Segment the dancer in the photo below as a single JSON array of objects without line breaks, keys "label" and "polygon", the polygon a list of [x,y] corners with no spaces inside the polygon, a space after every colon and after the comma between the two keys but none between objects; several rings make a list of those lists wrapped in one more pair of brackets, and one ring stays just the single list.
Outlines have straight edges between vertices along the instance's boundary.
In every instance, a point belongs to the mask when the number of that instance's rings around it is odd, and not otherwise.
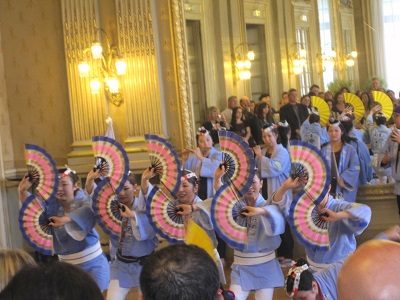
[{"label": "dancer", "polygon": [[[319,211],[322,215],[321,217],[325,222],[329,222],[328,230],[330,247],[329,250],[322,250],[307,246],[305,248],[308,261],[312,270],[315,271],[326,269],[335,262],[345,258],[355,250],[357,245],[355,236],[361,234],[367,227],[371,218],[371,210],[369,206],[363,204],[353,203],[336,199],[331,196],[328,190],[324,198],[318,206]],[[272,199],[274,202],[282,207],[290,206],[290,203],[285,203],[285,197],[286,193],[291,193],[292,189],[299,186],[302,182],[301,178],[292,179],[290,176],[277,191],[273,194]]]},{"label": "dancer", "polygon": [[[139,206],[139,198],[135,198],[135,193],[137,188],[137,184],[133,173],[129,172],[127,181],[126,181],[122,190],[118,195],[119,208],[122,218],[121,223],[121,233],[119,237],[114,236],[110,236],[113,251],[116,255],[110,255],[113,259],[111,266],[110,284],[107,293],[107,300],[124,300],[131,288],[138,288],[138,299],[142,299],[142,294],[140,288],[139,277],[145,260],[155,249],[158,245],[158,239],[152,227],[149,223],[145,208]],[[90,195],[94,188],[94,181],[101,176],[100,170],[91,170],[87,177],[86,186],[86,190]]]},{"label": "dancer", "polygon": [[[279,287],[283,285],[283,274],[275,253],[281,242],[280,234],[284,233],[285,227],[285,221],[283,213],[279,207],[275,205],[271,205],[272,201],[266,201],[261,194],[263,182],[259,173],[256,173],[251,186],[243,198],[247,205],[242,208],[242,214],[247,217],[248,240],[244,247],[238,247],[234,249],[234,262],[232,266],[230,291],[231,289],[238,300],[245,300],[251,291],[255,290],[255,299],[259,300],[272,299],[275,286]],[[222,184],[222,178],[225,173],[225,166],[220,167],[215,170],[215,186],[216,190],[220,188]]]},{"label": "dancer", "polygon": [[[176,195],[176,199],[171,200],[176,207],[178,214],[183,215],[184,222],[188,222],[190,218],[193,221],[203,229],[211,240],[215,248],[217,247],[217,239],[211,223],[208,203],[202,205],[203,201],[196,194],[199,188],[197,175],[189,170],[183,169],[179,189]],[[141,186],[141,192],[139,206],[142,205],[141,209],[145,209],[146,203],[148,200],[148,195],[153,187],[148,180],[155,176],[155,172],[154,168],[146,168],[142,175]],[[215,249],[214,253],[216,263],[219,270],[221,284],[225,284],[225,277],[221,261],[217,251]]]},{"label": "dancer", "polygon": [[[41,204],[50,220],[49,225],[53,227],[54,232],[53,237],[53,245],[55,254],[57,254],[60,260],[76,265],[88,273],[96,282],[102,291],[108,288],[110,270],[107,259],[102,250],[99,239],[99,235],[94,228],[95,222],[90,200],[78,185],[79,179],[75,171],[68,168],[59,169],[59,184],[55,198],[46,199],[46,201],[37,199]],[[32,185],[30,178],[26,175],[21,181],[18,188],[20,202],[25,202],[29,195],[28,190]]]}]

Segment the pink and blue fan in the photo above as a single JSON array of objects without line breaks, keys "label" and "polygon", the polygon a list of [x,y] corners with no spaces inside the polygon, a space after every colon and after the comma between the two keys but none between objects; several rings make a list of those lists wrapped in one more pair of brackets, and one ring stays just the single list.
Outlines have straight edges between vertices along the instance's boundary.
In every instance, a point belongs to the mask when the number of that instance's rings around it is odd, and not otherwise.
[{"label": "pink and blue fan", "polygon": [[44,149],[36,145],[32,144],[25,144],[25,157],[26,163],[28,170],[27,176],[32,184],[32,193],[36,194],[44,200],[46,200],[55,196],[57,192],[58,182],[58,173],[56,165],[53,159],[49,153]]},{"label": "pink and blue fan", "polygon": [[92,207],[99,225],[103,230],[107,234],[115,237],[119,237],[121,230],[122,217],[120,211],[120,205],[116,195],[115,191],[109,181],[109,178],[104,178],[96,187],[94,191],[92,199],[93,199]]},{"label": "pink and blue fan", "polygon": [[38,199],[32,194],[25,201],[20,209],[19,218],[19,223],[20,229],[24,238],[28,243],[32,247],[37,251],[46,255],[53,255],[53,228],[48,224],[50,223],[49,218],[51,216],[47,216]]},{"label": "pink and blue fan", "polygon": [[234,186],[239,196],[246,194],[252,183],[256,171],[255,166],[254,153],[247,143],[238,135],[230,131],[223,130],[219,130],[220,149],[223,155],[223,160],[222,164],[225,166],[226,170],[224,177],[224,182]]},{"label": "pink and blue fan", "polygon": [[322,201],[328,191],[331,180],[330,169],[324,156],[320,150],[312,144],[298,140],[292,140],[290,146],[290,155],[292,163],[292,167],[291,174],[292,178],[298,177],[304,175],[308,178],[307,182],[304,187],[304,189],[308,196],[311,197],[316,205]]},{"label": "pink and blue fan", "polygon": [[295,235],[300,243],[305,246],[313,249],[328,250],[330,246],[328,228],[329,223],[322,218],[323,214],[314,203],[313,199],[310,198],[304,190],[301,190],[294,198],[290,207],[288,221]]},{"label": "pink and blue fan", "polygon": [[247,230],[247,224],[248,218],[242,214],[243,208],[247,204],[242,200],[241,200],[237,194],[236,190],[227,183],[220,187],[214,196],[211,208],[211,219],[215,230],[222,239],[233,248],[242,247],[246,244],[248,235]]},{"label": "pink and blue fan", "polygon": [[95,158],[95,164],[94,169],[99,169],[104,176],[102,177],[108,177],[110,186],[114,189],[117,195],[121,191],[128,177],[129,169],[129,160],[127,154],[125,150],[120,143],[113,139],[105,136],[94,136],[92,139],[92,146]]},{"label": "pink and blue fan", "polygon": [[185,234],[185,225],[184,218],[177,212],[179,211],[177,207],[178,201],[170,199],[165,194],[158,186],[154,186],[150,192],[148,198],[147,205],[147,215],[155,231],[161,236],[167,240],[172,243],[177,242],[184,242]]},{"label": "pink and blue fan", "polygon": [[181,173],[181,163],[179,157],[177,153],[171,144],[163,138],[157,135],[149,134],[145,134],[145,138],[148,151],[150,157],[151,167],[155,169],[155,173],[159,176],[159,180],[174,197],[178,191],[180,183]]}]

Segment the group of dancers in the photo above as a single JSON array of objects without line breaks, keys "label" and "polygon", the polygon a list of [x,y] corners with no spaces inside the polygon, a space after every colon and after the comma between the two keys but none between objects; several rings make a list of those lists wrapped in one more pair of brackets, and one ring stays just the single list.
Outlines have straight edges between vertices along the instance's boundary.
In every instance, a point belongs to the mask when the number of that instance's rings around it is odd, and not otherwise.
[{"label": "group of dancers", "polygon": [[[138,288],[139,299],[141,296],[139,278],[144,260],[156,250],[160,243],[157,233],[146,210],[154,192],[150,179],[157,175],[157,169],[153,166],[145,169],[143,173],[138,197],[134,196],[138,187],[133,173],[129,173],[121,191],[117,194],[119,205],[118,209],[121,217],[121,232],[118,236],[110,235],[111,247],[111,268],[100,246],[99,235],[94,228],[96,220],[92,207],[92,197],[96,186],[95,181],[101,180],[105,175],[101,169],[93,169],[88,173],[84,191],[79,186],[77,173],[69,168],[59,169],[59,183],[56,196],[45,200],[40,200],[52,228],[54,253],[58,255],[59,259],[81,267],[96,281],[101,290],[107,290],[107,299],[124,299],[131,288]],[[253,148],[257,169],[248,189],[240,199],[243,204],[237,218],[246,218],[247,242],[234,248],[234,259],[232,267],[230,288],[237,299],[246,299],[250,292],[255,291],[255,299],[272,299],[274,288],[285,286],[285,278],[275,252],[281,245],[281,235],[288,231],[289,208],[293,200],[292,189],[303,186],[307,178],[290,176],[291,165],[289,151],[279,143],[279,134],[276,125],[263,130],[263,140],[268,149],[265,155],[259,146]],[[217,249],[218,240],[211,217],[211,208],[213,197],[224,183],[224,177],[228,171],[227,166],[223,164],[223,153],[214,149],[212,138],[207,130],[200,129],[197,136],[198,147],[182,151],[183,169],[179,178],[175,178],[179,183],[177,191],[170,200],[176,208],[176,214],[181,216],[185,225],[190,219],[202,228]],[[368,226],[371,216],[371,209],[366,205],[334,199],[328,190],[317,207],[323,221],[329,223],[328,230],[330,246],[327,250],[305,245],[308,263],[312,272],[321,272],[332,269],[335,262],[343,260],[356,249],[355,236],[359,234]],[[28,198],[32,180],[26,175],[19,184],[19,199],[23,202]],[[220,272],[221,285],[226,283],[223,267],[218,253],[215,248],[214,257]],[[293,297],[299,287],[295,277],[295,285],[288,289]],[[325,293],[331,293],[334,299],[333,291],[328,289]],[[288,278],[294,277],[290,273]],[[297,269],[293,273],[299,273]]]}]

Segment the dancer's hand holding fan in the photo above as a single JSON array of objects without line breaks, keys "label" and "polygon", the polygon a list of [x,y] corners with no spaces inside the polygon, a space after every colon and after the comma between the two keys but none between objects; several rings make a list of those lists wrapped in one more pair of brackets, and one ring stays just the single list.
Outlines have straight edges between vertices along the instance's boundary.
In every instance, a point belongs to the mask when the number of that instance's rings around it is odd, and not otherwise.
[{"label": "dancer's hand holding fan", "polygon": [[54,197],[57,192],[58,182],[58,173],[57,169],[56,164],[50,154],[43,148],[37,145],[31,144],[25,144],[25,157],[26,163],[28,170],[26,177],[32,185],[32,193],[36,194],[44,200]]},{"label": "dancer's hand holding fan", "polygon": [[[179,212],[179,201],[172,198],[176,197],[182,180],[183,179],[180,160],[176,151],[170,143],[163,138],[156,135],[146,134],[145,137],[151,165],[142,175],[142,192],[148,193],[147,212],[149,219],[155,231],[170,242],[183,242],[185,235],[185,224],[183,216]],[[159,187],[155,186],[148,192],[148,180],[157,175],[162,185],[169,191],[170,195],[165,194]]]},{"label": "dancer's hand holding fan", "polygon": [[[18,188],[19,193],[19,197],[23,204],[20,209],[19,218],[20,229],[25,239],[35,250],[50,256],[53,252],[53,228],[49,225],[50,221],[44,210],[42,201],[45,201],[55,196],[57,192],[58,182],[58,172],[54,161],[49,153],[44,149],[36,145],[30,144],[25,144],[25,153],[26,163],[28,167],[28,172],[21,181]],[[28,195],[28,188],[32,188],[32,194]]]},{"label": "dancer's hand holding fan", "polygon": [[330,178],[330,169],[322,153],[314,146],[308,143],[299,141],[292,141],[290,148],[290,152],[292,164],[291,180],[298,178],[303,181],[307,181],[303,189],[294,198],[290,206],[288,219],[293,231],[298,238],[299,242],[308,247],[319,249],[327,249],[329,246],[329,238],[326,221],[318,205],[328,198]]},{"label": "dancer's hand holding fan", "polygon": [[117,197],[119,192],[122,190],[130,172],[129,167],[129,161],[127,153],[120,143],[110,137],[102,136],[96,136],[92,138],[93,142],[93,149],[96,161],[94,169],[89,173],[88,178],[91,182],[97,177],[102,176],[104,177],[94,190],[92,207],[100,227],[110,236],[119,236],[121,229],[121,210],[126,208],[120,205]]},{"label": "dancer's hand holding fan", "polygon": [[232,132],[219,130],[219,135],[221,151],[223,154],[223,161],[219,169],[216,170],[214,180],[218,183],[221,177],[224,176],[224,183],[216,192],[214,196],[211,211],[211,218],[215,229],[221,238],[225,240],[231,247],[239,247],[244,246],[247,241],[247,220],[246,212],[244,208],[247,204],[241,197],[246,194],[252,184],[255,173],[255,167],[254,154],[245,141],[239,136]]},{"label": "dancer's hand holding fan", "polygon": [[181,176],[181,163],[179,157],[177,153],[173,147],[168,141],[163,138],[159,136],[150,134],[146,134],[145,138],[151,164],[150,168],[154,170],[155,174],[158,175],[160,181],[169,192],[174,196],[175,196],[178,190],[180,184],[179,180]]},{"label": "dancer's hand holding fan", "polygon": [[114,188],[117,194],[121,191],[127,178],[129,171],[129,160],[126,152],[120,143],[113,139],[109,137],[103,136],[94,136],[92,139],[93,144],[92,145],[95,158],[95,162],[94,171],[96,170],[109,180],[110,185]]}]

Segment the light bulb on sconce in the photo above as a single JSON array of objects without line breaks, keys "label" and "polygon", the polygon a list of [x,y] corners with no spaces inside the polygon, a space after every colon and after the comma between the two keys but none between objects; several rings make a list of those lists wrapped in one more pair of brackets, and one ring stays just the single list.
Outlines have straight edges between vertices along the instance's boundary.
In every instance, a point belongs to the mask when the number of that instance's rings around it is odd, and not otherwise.
[{"label": "light bulb on sconce", "polygon": [[103,48],[100,42],[96,40],[92,43],[91,47],[84,50],[81,56],[84,58],[78,66],[79,73],[80,77],[91,77],[90,86],[92,94],[99,94],[102,83],[103,85],[105,94],[109,101],[118,106],[123,100],[122,95],[119,90],[120,83],[118,77],[126,73],[127,66],[122,56],[118,47],[110,45],[108,37],[106,33],[103,29],[99,28],[97,30],[97,34],[104,34],[105,38],[106,49]]},{"label": "light bulb on sconce", "polygon": [[240,80],[247,80],[251,78],[251,63],[255,58],[255,54],[253,50],[248,50],[249,46],[247,43],[243,42],[236,46],[234,52],[233,59],[236,71],[237,77]]},{"label": "light bulb on sconce", "polygon": [[303,73],[304,67],[307,63],[307,53],[306,49],[302,48],[297,51],[297,52],[289,54],[289,58],[291,62],[292,72],[292,74],[299,75]]},{"label": "light bulb on sconce", "polygon": [[337,70],[341,70],[353,67],[355,64],[355,59],[358,55],[357,51],[354,50],[350,53],[344,56],[338,55],[334,49],[330,49],[332,50],[329,50],[325,53],[317,55],[317,57],[320,57],[321,61],[322,68],[322,72],[335,69]]}]

